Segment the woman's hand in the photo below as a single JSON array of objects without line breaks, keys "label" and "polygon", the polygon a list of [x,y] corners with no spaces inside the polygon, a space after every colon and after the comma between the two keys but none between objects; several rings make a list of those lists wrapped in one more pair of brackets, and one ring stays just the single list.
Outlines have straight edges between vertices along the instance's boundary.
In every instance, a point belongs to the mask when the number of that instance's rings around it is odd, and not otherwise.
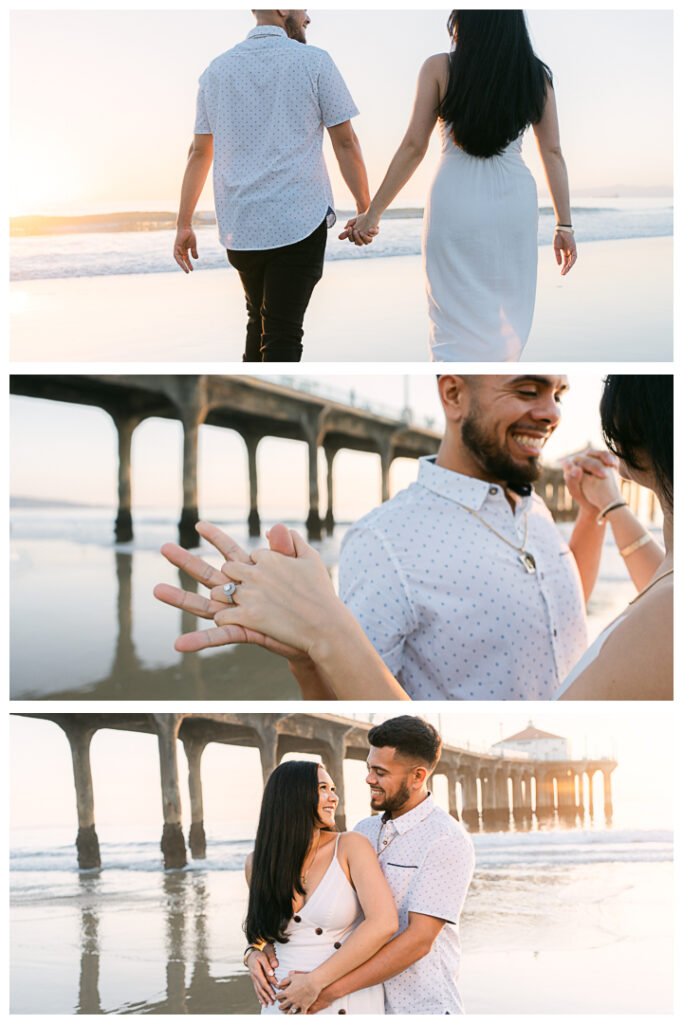
[{"label": "woman's hand", "polygon": [[577,256],[577,251],[574,236],[569,232],[556,229],[554,234],[553,245],[556,261],[561,268],[561,275],[565,276],[576,262]]},{"label": "woman's hand", "polygon": [[352,218],[346,223],[344,231],[339,236],[340,240],[347,239],[352,243],[358,246],[366,245],[370,244],[379,232],[379,218],[371,216],[369,210],[364,213]]},{"label": "woman's hand", "polygon": [[604,450],[585,449],[587,450],[565,460],[563,467],[566,484],[571,496],[583,510],[595,514],[613,502],[619,500],[621,496],[618,477],[615,471],[618,461],[615,456]]},{"label": "woman's hand", "polygon": [[311,1006],[315,1003],[321,990],[321,986],[317,983],[314,972],[309,973],[292,971],[281,983],[280,987],[282,991],[276,997],[283,1012],[292,1013],[306,1013]]},{"label": "woman's hand", "polygon": [[221,628],[237,625],[259,631],[276,640],[311,655],[315,644],[327,630],[345,630],[348,613],[337,597],[330,577],[321,558],[295,531],[291,531],[296,557],[289,558],[270,550],[259,550],[252,554],[252,564],[234,562],[226,563],[222,570],[230,579],[238,583],[233,599],[236,604],[218,612],[213,620]]}]

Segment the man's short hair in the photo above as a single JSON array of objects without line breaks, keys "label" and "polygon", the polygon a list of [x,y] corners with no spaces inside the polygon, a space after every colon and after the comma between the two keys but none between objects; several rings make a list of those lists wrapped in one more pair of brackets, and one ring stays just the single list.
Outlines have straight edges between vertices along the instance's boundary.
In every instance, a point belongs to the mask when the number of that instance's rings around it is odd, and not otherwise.
[{"label": "man's short hair", "polygon": [[371,745],[377,747],[393,747],[401,757],[408,759],[414,759],[432,771],[438,762],[440,757],[442,742],[438,732],[433,726],[423,719],[412,715],[403,715],[388,720],[370,729],[368,733],[368,739]]}]

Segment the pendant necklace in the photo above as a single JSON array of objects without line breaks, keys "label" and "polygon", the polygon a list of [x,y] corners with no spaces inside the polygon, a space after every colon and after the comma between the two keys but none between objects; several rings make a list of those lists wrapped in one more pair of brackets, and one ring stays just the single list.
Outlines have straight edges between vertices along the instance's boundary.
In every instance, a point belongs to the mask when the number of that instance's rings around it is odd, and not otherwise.
[{"label": "pendant necklace", "polygon": [[524,534],[521,546],[516,545],[501,534],[480,515],[474,510],[460,502],[456,502],[459,506],[479,520],[483,525],[507,545],[518,552],[518,560],[528,574],[535,574],[537,570],[535,559],[531,552],[526,550],[526,546],[528,531],[528,509],[524,514]]}]

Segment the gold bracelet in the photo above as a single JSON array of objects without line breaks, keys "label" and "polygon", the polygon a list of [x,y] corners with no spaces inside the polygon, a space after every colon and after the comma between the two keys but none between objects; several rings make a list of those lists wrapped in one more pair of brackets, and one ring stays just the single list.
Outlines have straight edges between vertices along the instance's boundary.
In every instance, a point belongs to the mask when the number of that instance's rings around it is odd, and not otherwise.
[{"label": "gold bracelet", "polygon": [[647,532],[645,532],[634,541],[622,549],[619,549],[619,554],[624,558],[629,556],[637,550],[653,540],[652,536]]},{"label": "gold bracelet", "polygon": [[627,503],[622,498],[621,500],[617,500],[609,504],[598,513],[596,520],[598,524],[600,524],[605,521],[606,516],[612,511],[622,507],[626,507]]}]

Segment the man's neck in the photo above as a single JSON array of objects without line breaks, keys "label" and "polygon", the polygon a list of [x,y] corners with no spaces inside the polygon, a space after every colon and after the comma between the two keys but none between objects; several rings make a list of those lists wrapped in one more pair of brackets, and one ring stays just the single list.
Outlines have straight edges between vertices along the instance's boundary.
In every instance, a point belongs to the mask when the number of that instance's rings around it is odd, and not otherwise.
[{"label": "man's neck", "polygon": [[267,26],[284,28],[283,19],[274,13],[270,14],[259,15],[256,19],[256,27],[263,27]]},{"label": "man's neck", "polygon": [[420,805],[430,794],[426,788],[421,790],[407,801],[400,809],[391,812],[391,818],[395,819],[404,815]]}]

